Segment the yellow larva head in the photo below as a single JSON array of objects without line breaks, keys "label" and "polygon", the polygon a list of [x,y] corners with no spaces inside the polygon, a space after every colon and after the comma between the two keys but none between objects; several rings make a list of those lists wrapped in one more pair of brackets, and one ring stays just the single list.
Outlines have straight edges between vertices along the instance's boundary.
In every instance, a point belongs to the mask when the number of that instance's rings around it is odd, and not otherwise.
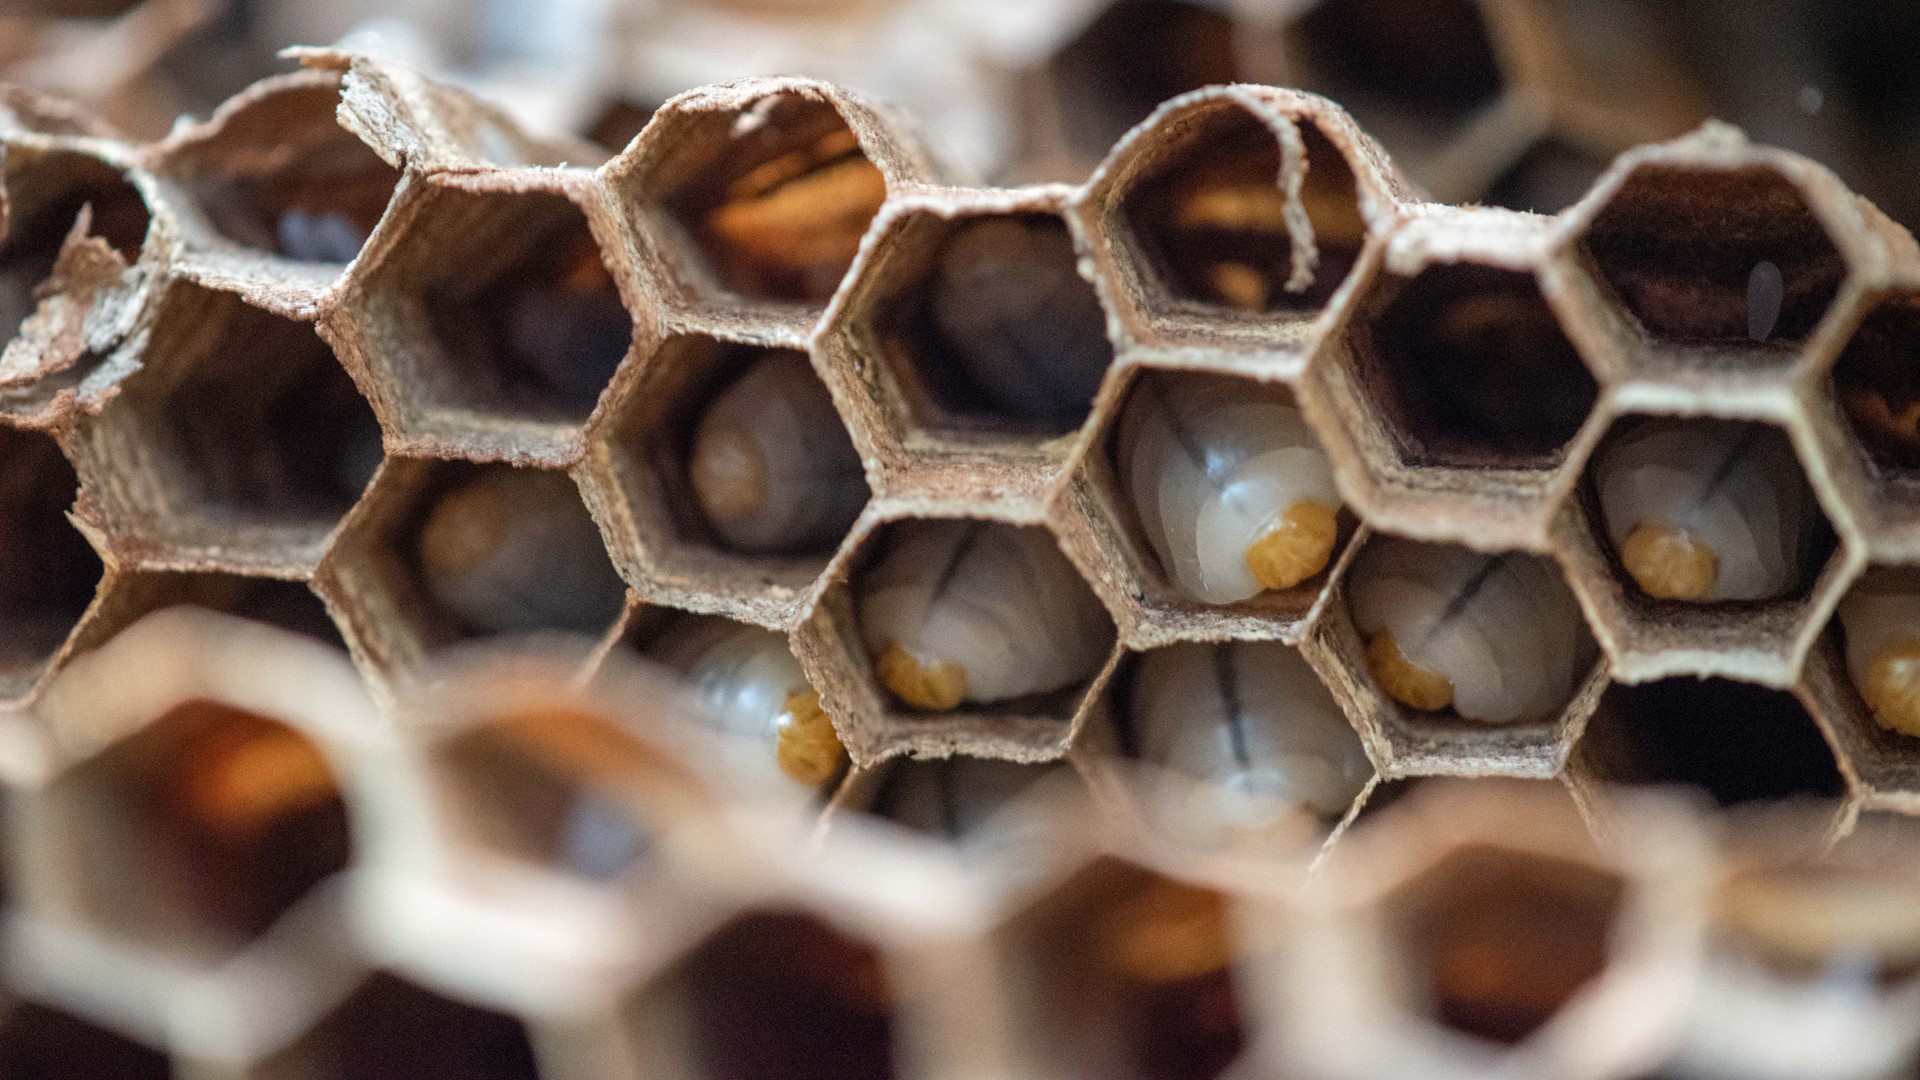
[{"label": "yellow larva head", "polygon": [[1889,729],[1910,735],[1920,736],[1920,637],[1905,636],[1888,642],[1873,659],[1858,689],[1878,722]]},{"label": "yellow larva head", "polygon": [[875,672],[883,686],[914,708],[932,711],[945,711],[956,707],[965,696],[967,685],[965,669],[950,660],[924,664],[896,642],[885,649],[875,662]]},{"label": "yellow larva head", "polygon": [[1245,560],[1255,579],[1264,589],[1281,590],[1291,588],[1321,572],[1330,560],[1337,537],[1337,508],[1317,500],[1305,499],[1294,503],[1285,511],[1276,527],[1259,538],[1246,549]]},{"label": "yellow larva head", "polygon": [[838,773],[845,759],[845,751],[820,700],[818,693],[808,686],[791,692],[785,703],[786,715],[779,724],[776,746],[776,760],[783,773],[801,783],[818,786]]},{"label": "yellow larva head", "polygon": [[1657,599],[1695,600],[1706,597],[1718,579],[1718,559],[1713,550],[1686,532],[1657,522],[1643,522],[1629,535],[1620,552],[1624,567],[1644,592]]},{"label": "yellow larva head", "polygon": [[1432,712],[1447,708],[1453,703],[1454,687],[1446,677],[1415,665],[1402,654],[1390,631],[1382,630],[1369,641],[1366,653],[1367,667],[1375,682],[1384,693],[1397,702],[1420,711]]}]

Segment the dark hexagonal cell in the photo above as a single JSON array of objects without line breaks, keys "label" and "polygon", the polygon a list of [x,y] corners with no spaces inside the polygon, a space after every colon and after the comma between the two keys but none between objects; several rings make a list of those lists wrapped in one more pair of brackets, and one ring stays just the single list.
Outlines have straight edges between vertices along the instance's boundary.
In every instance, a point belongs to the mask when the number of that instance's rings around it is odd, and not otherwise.
[{"label": "dark hexagonal cell", "polygon": [[0,1024],[0,1080],[168,1080],[172,1072],[166,1055],[57,1009],[23,1002],[6,1009]]},{"label": "dark hexagonal cell", "polygon": [[72,151],[39,152],[16,148],[8,152],[4,180],[9,205],[6,232],[0,240],[0,348],[17,333],[19,325],[35,308],[34,289],[49,276],[62,245],[83,209],[90,213],[89,234],[106,240],[130,264],[139,257],[150,221],[145,200],[121,172],[95,157]]},{"label": "dark hexagonal cell", "polygon": [[0,619],[0,696],[16,695],[30,685],[75,626],[91,602],[103,571],[102,563],[82,534],[65,519],[79,487],[76,475],[54,440],[46,435],[0,428],[0,499],[8,508],[0,528]]},{"label": "dark hexagonal cell", "polygon": [[1348,276],[1365,241],[1366,225],[1358,210],[1356,181],[1346,159],[1313,122],[1299,125],[1308,163],[1300,199],[1311,223],[1318,259],[1310,284],[1298,291],[1287,287],[1293,273],[1293,246],[1282,216],[1286,205],[1277,181],[1282,164],[1277,137],[1260,119],[1239,106],[1222,104],[1206,111],[1196,121],[1166,132],[1173,144],[1165,159],[1122,195],[1126,230],[1119,241],[1133,246],[1150,283],[1172,299],[1219,310],[1259,313],[1318,312]]},{"label": "dark hexagonal cell", "polygon": [[1536,144],[1492,183],[1480,201],[1487,205],[1545,214],[1554,214],[1572,205],[1584,196],[1607,166],[1605,159],[1558,139],[1548,138]]},{"label": "dark hexagonal cell", "polygon": [[138,732],[60,776],[46,796],[54,827],[75,840],[61,849],[81,912],[110,932],[162,951],[218,960],[257,937],[320,882],[346,867],[351,851],[347,812],[330,765],[308,738],[279,721],[204,699],[179,704]]},{"label": "dark hexagonal cell", "polygon": [[1835,394],[1852,431],[1875,466],[1888,475],[1908,477],[1920,470],[1920,368],[1913,359],[1920,351],[1920,295],[1897,294],[1882,300],[1865,318],[1841,354],[1832,374]]},{"label": "dark hexagonal cell", "polygon": [[1017,916],[995,935],[1013,983],[1009,990],[1031,1053],[1049,1075],[1075,1078],[1205,1080],[1221,1074],[1238,1057],[1246,1040],[1239,992],[1231,970],[1238,954],[1224,896],[1216,890],[1178,881],[1115,859],[1104,859],[1078,873]]},{"label": "dark hexagonal cell", "polygon": [[1388,130],[1417,125],[1430,130],[1457,127],[1503,92],[1502,72],[1479,1],[1471,0],[1324,0],[1292,27],[1293,42],[1305,64],[1306,85],[1343,103],[1367,128]]},{"label": "dark hexagonal cell", "polygon": [[1615,875],[1580,862],[1477,844],[1455,850],[1384,900],[1384,913],[1392,932],[1402,939],[1417,1006],[1448,1027],[1498,1043],[1517,1044],[1540,1028],[1607,967],[1609,941],[1625,891],[1625,883]]},{"label": "dark hexagonal cell", "polygon": [[1785,349],[1809,337],[1834,300],[1847,271],[1844,259],[1798,189],[1778,172],[1767,168],[1714,169],[1644,165],[1634,171],[1593,220],[1583,240],[1584,248],[1618,302],[1657,340],[1687,344],[1751,346],[1767,342]]},{"label": "dark hexagonal cell", "polygon": [[260,1066],[261,1080],[538,1080],[535,1054],[523,1024],[512,1017],[452,1000],[390,974],[378,973],[302,1038]]},{"label": "dark hexagonal cell", "polygon": [[1798,796],[1836,797],[1845,791],[1831,747],[1807,711],[1791,693],[1728,680],[1677,677],[1639,685],[1610,687],[1578,747],[1603,778],[1626,783],[1684,784],[1702,788],[1721,805]]},{"label": "dark hexagonal cell", "polygon": [[1238,82],[1233,43],[1233,23],[1228,13],[1215,5],[1174,0],[1121,0],[1112,4],[1049,61],[1046,72],[1057,100],[1061,123],[1073,150],[1084,158],[1099,159],[1118,138],[1167,99],[1204,86]]},{"label": "dark hexagonal cell", "polygon": [[1352,357],[1359,376],[1407,462],[1415,464],[1549,468],[1557,464],[1596,403],[1598,387],[1529,273],[1466,264],[1442,264],[1428,267],[1411,278],[1385,274],[1365,301],[1352,330]]},{"label": "dark hexagonal cell", "polygon": [[895,991],[881,955],[873,946],[804,912],[788,909],[755,910],[733,918],[628,1006],[626,1018],[639,1035],[644,1057],[657,1062],[670,1054],[683,1055],[678,1074],[693,1080],[885,1080],[896,1075]]}]

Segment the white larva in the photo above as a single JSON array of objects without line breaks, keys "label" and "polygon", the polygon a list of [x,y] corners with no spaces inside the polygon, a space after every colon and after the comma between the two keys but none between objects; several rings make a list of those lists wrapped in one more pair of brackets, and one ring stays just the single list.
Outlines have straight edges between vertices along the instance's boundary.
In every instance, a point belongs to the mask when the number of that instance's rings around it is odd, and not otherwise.
[{"label": "white larva", "polygon": [[1060,767],[963,757],[932,761],[906,761],[899,763],[880,785],[870,812],[917,831],[956,839],[966,836],[994,817],[1003,807]]},{"label": "white larva", "polygon": [[1808,506],[1792,450],[1780,433],[1759,425],[1645,421],[1603,449],[1594,473],[1604,527],[1627,572],[1645,593],[1655,598],[1697,601],[1762,600],[1791,593],[1799,577]]},{"label": "white larva", "polygon": [[1343,814],[1374,771],[1361,743],[1330,694],[1296,650],[1277,642],[1237,642],[1214,644],[1180,644],[1147,652],[1138,665],[1129,697],[1131,732],[1139,758],[1218,786],[1251,800],[1303,807],[1323,817]]},{"label": "white larva", "polygon": [[1384,537],[1372,541],[1356,560],[1350,586],[1350,607],[1355,624],[1367,644],[1367,664],[1377,686],[1393,700],[1423,712],[1451,708],[1462,718],[1490,724],[1545,719],[1564,707],[1592,662],[1594,648],[1571,592],[1547,559],[1522,553],[1487,555],[1459,547]]},{"label": "white larva", "polygon": [[874,567],[859,580],[858,620],[880,683],[914,708],[949,710],[962,702],[989,703],[1061,689],[1090,679],[1107,655],[1115,634],[1108,616],[1044,529],[967,521],[927,521],[901,524]]},{"label": "white larva", "polygon": [[689,482],[706,518],[727,546],[748,553],[804,554],[830,550],[851,526],[868,497],[861,462],[835,412],[829,391],[813,373],[805,354],[770,350],[716,397],[698,422],[689,457]]},{"label": "white larva", "polygon": [[1323,570],[1333,554],[1341,499],[1334,485],[1332,466],[1297,406],[1254,385],[1225,379],[1161,376],[1144,379],[1131,398],[1122,421],[1116,463],[1144,529],[1173,583],[1193,598],[1211,604],[1233,603],[1268,589],[1291,588]]},{"label": "white larva", "polygon": [[424,586],[432,598],[476,633],[501,633],[557,628],[586,633],[602,633],[619,613],[625,588],[607,557],[598,532],[571,481],[563,474],[531,469],[498,467],[488,469],[441,497],[429,511],[418,539],[418,558]]},{"label": "white larva", "polygon": [[839,775],[846,756],[830,721],[783,636],[762,628],[715,619],[704,621],[684,620],[667,629],[651,651],[657,659],[678,670],[712,717],[739,747],[735,759],[748,771],[763,775],[771,768],[812,791]]},{"label": "white larva", "polygon": [[1838,616],[1844,636],[1848,672],[1856,688],[1878,722],[1891,730],[1920,737],[1920,568],[1872,570],[1853,587],[1839,605]]}]

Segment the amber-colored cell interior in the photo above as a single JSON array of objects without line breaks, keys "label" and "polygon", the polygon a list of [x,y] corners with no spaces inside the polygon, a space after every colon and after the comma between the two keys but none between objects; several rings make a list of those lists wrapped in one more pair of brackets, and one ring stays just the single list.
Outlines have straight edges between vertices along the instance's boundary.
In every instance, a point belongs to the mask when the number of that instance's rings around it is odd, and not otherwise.
[{"label": "amber-colored cell interior", "polygon": [[832,106],[790,94],[762,98],[743,115],[717,114],[703,118],[670,152],[676,157],[662,164],[662,202],[690,237],[718,285],[748,299],[818,304],[831,296],[849,268],[868,225],[886,196],[885,178],[865,154],[852,130]]},{"label": "amber-colored cell interior", "polygon": [[1308,165],[1300,199],[1312,229],[1317,261],[1304,288],[1294,289],[1294,248],[1284,218],[1286,203],[1278,181],[1282,160],[1277,136],[1258,119],[1236,106],[1218,106],[1177,138],[1166,159],[1123,196],[1126,230],[1160,288],[1176,299],[1242,312],[1314,312],[1322,308],[1348,275],[1364,243],[1366,226],[1358,210],[1356,180],[1344,157],[1313,122],[1300,125]]},{"label": "amber-colored cell interior", "polygon": [[548,193],[486,194],[446,193],[435,216],[464,226],[434,262],[436,276],[424,293],[427,318],[437,338],[436,371],[422,377],[445,405],[520,418],[573,422],[586,420],[631,345],[634,325],[584,214],[566,198]]},{"label": "amber-colored cell interior", "polygon": [[1170,0],[1120,0],[1110,6],[1050,60],[1046,71],[1058,103],[1062,126],[1075,153],[1091,158],[1101,157],[1116,140],[1166,99],[1204,86],[1238,82],[1233,46],[1233,25],[1228,13],[1211,5]]},{"label": "amber-colored cell interior", "polygon": [[73,504],[79,481],[52,438],[41,434],[0,429],[0,497],[10,509],[0,520],[0,693],[13,694],[23,690],[68,635],[92,599],[102,573],[102,564],[84,537],[64,517]]},{"label": "amber-colored cell interior", "polygon": [[1495,180],[1479,201],[1487,205],[1545,214],[1559,213],[1583,197],[1607,165],[1605,159],[1560,140],[1549,138],[1535,145]]},{"label": "amber-colored cell interior", "polygon": [[1403,117],[1421,124],[1449,126],[1461,122],[1496,99],[1502,91],[1502,74],[1478,0],[1324,0],[1293,26],[1294,41],[1305,67],[1303,85],[1341,101],[1366,126],[1384,125]]},{"label": "amber-colored cell interior", "polygon": [[512,1017],[445,998],[390,974],[378,973],[297,1042],[261,1066],[261,1080],[533,1080],[540,1075],[526,1028]]},{"label": "amber-colored cell interior", "polygon": [[1468,264],[1439,264],[1411,278],[1387,277],[1365,305],[1352,337],[1356,371],[1408,461],[1420,464],[1546,468],[1556,465],[1596,402],[1597,386],[1530,274]]},{"label": "amber-colored cell interior", "polygon": [[1845,788],[1831,749],[1808,713],[1790,693],[1728,680],[1678,677],[1640,685],[1615,685],[1607,691],[1579,746],[1599,775],[1617,782],[1643,784],[1684,784],[1702,788],[1722,805],[1799,796],[1838,797]]},{"label": "amber-colored cell interior", "polygon": [[1231,969],[1236,952],[1223,895],[1213,889],[1187,884],[1111,859],[1089,867],[1009,925],[1003,943],[1019,1009],[1033,1011],[1023,1030],[1041,1043],[1030,1048],[1055,1076],[1149,1080],[1208,1080],[1222,1073],[1239,1055],[1244,1043],[1241,1008]]},{"label": "amber-colored cell interior", "polygon": [[1920,297],[1896,296],[1885,300],[1867,315],[1842,353],[1833,371],[1834,392],[1850,427],[1872,462],[1883,471],[1900,476],[1920,468],[1920,365],[1914,361],[1920,354]]},{"label": "amber-colored cell interior", "polygon": [[69,772],[57,783],[52,797],[73,844],[61,854],[72,866],[86,909],[106,927],[156,948],[219,954],[261,934],[317,884],[346,866],[351,848],[347,813],[330,766],[310,739],[279,721],[203,699],[176,706],[142,730]]},{"label": "amber-colored cell interior", "polygon": [[1645,165],[1632,174],[1593,221],[1584,239],[1585,250],[1615,297],[1654,339],[1696,345],[1754,345],[1751,306],[1771,306],[1751,289],[1757,265],[1770,262],[1780,273],[1779,311],[1764,340],[1782,346],[1802,341],[1812,332],[1836,297],[1846,271],[1841,255],[1797,189],[1775,171],[1757,166],[1728,171]]},{"label": "amber-colored cell interior", "polygon": [[89,235],[103,238],[130,264],[139,257],[150,220],[144,199],[121,173],[96,158],[74,152],[36,153],[17,149],[8,155],[4,177],[8,206],[6,229],[0,237],[0,348],[16,334],[20,322],[34,310],[33,290],[49,276],[60,249],[84,208],[90,214]]},{"label": "amber-colored cell interior", "polygon": [[1516,1044],[1543,1026],[1606,966],[1610,931],[1624,895],[1624,883],[1614,875],[1574,861],[1473,845],[1453,853],[1387,898],[1384,910],[1394,932],[1403,938],[1414,989],[1438,1021],[1455,1029],[1501,1043]]},{"label": "amber-colored cell interior", "polygon": [[0,1023],[0,1080],[167,1080],[171,1073],[167,1058],[152,1049],[59,1010],[33,1004],[19,1004],[7,1009]]},{"label": "amber-colored cell interior", "polygon": [[896,1075],[894,1029],[895,991],[879,953],[872,946],[807,914],[779,909],[749,912],[732,920],[684,959],[663,983],[633,1006],[639,1024],[658,1019],[661,1008],[677,1009],[685,1031],[689,1076],[701,1080],[884,1080]]}]

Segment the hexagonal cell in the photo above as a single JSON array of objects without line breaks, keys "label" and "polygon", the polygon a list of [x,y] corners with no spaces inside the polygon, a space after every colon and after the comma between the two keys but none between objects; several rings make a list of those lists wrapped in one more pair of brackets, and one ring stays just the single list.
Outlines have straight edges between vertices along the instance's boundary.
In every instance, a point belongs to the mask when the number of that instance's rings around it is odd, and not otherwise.
[{"label": "hexagonal cell", "polygon": [[1601,176],[1607,165],[1606,158],[1560,139],[1549,137],[1538,142],[1494,181],[1480,200],[1484,204],[1544,214],[1555,214],[1578,202]]},{"label": "hexagonal cell", "polygon": [[763,595],[771,586],[785,597],[808,588],[870,497],[862,465],[830,396],[803,352],[729,343],[705,335],[687,334],[668,338],[648,360],[614,406],[604,437],[622,523],[633,531],[632,541],[614,546],[635,577],[671,581],[697,593],[719,590]]},{"label": "hexagonal cell", "polygon": [[0,1078],[7,1080],[55,1080],[62,1077],[86,1077],[101,1080],[167,1080],[173,1074],[166,1055],[58,1009],[31,1003],[14,1003],[5,1007],[0,1022]]},{"label": "hexagonal cell", "polygon": [[958,756],[935,760],[897,760],[848,782],[863,790],[849,792],[849,801],[871,815],[930,837],[962,842],[995,822],[1042,784],[1068,777],[1073,770],[1063,763],[1031,764]]},{"label": "hexagonal cell", "polygon": [[260,1080],[304,1080],[311,1077],[407,1077],[422,1080],[537,1080],[540,1072],[528,1031],[518,1019],[447,998],[389,973],[377,973],[302,1038],[257,1067]]},{"label": "hexagonal cell", "polygon": [[1639,685],[1616,685],[1608,690],[1579,745],[1581,756],[1598,777],[1622,783],[1685,784],[1701,788],[1721,805],[1802,796],[1833,797],[1844,794],[1845,784],[1826,736],[1802,704],[1789,693],[1725,679],[1677,677]]},{"label": "hexagonal cell", "polygon": [[1202,86],[1239,81],[1233,50],[1233,21],[1225,11],[1210,4],[1167,0],[1121,0],[1112,4],[1047,61],[1045,72],[1056,100],[1060,123],[1072,151],[1081,158],[1097,161],[1117,139],[1165,100]]},{"label": "hexagonal cell", "polygon": [[344,641],[320,599],[302,582],[207,571],[136,570],[116,574],[91,616],[75,635],[73,647],[76,652],[90,651],[150,613],[178,605],[191,605],[271,625],[344,650]]},{"label": "hexagonal cell", "polygon": [[1082,1078],[1178,1077],[1206,1080],[1224,1072],[1248,1042],[1240,992],[1232,968],[1240,953],[1228,917],[1226,896],[1216,889],[1172,878],[1117,859],[1105,858],[1077,873],[1013,916],[992,938],[1008,980],[1009,1013],[1021,1022],[1015,1032],[1028,1059],[1040,1064],[1047,1075]]},{"label": "hexagonal cell", "polygon": [[1813,335],[1837,295],[1848,270],[1840,252],[1799,189],[1776,169],[1757,165],[1728,169],[1644,164],[1633,170],[1591,221],[1580,244],[1618,305],[1632,315],[1653,342],[1745,362],[1786,363],[1798,356],[1798,345]]},{"label": "hexagonal cell", "polygon": [[1920,497],[1908,492],[1920,479],[1920,374],[1910,360],[1920,345],[1920,294],[1896,293],[1883,298],[1863,320],[1836,362],[1832,374],[1834,393],[1851,430],[1891,497],[1909,501]]},{"label": "hexagonal cell", "polygon": [[211,228],[233,244],[303,262],[346,263],[353,259],[386,211],[401,174],[336,120],[341,91],[333,78],[309,73],[290,77],[218,114],[207,125],[169,144],[157,171],[182,184]]},{"label": "hexagonal cell", "polygon": [[1416,1006],[1445,1026],[1476,1038],[1516,1045],[1541,1028],[1605,970],[1627,883],[1618,875],[1582,862],[1479,843],[1460,847],[1394,891],[1383,903],[1383,920],[1398,942]]},{"label": "hexagonal cell", "polygon": [[102,576],[102,562],[87,540],[65,517],[75,499],[79,481],[54,439],[43,434],[0,428],[0,499],[8,508],[0,541],[0,649],[0,698],[17,697],[33,684],[89,607]]},{"label": "hexagonal cell", "polygon": [[1351,360],[1355,376],[1404,464],[1467,468],[1550,469],[1559,464],[1596,403],[1597,385],[1530,273],[1462,263],[1430,265],[1412,277],[1384,274],[1361,303],[1351,330]]},{"label": "hexagonal cell", "polygon": [[1837,749],[1842,768],[1854,787],[1853,797],[1864,808],[1912,812],[1920,807],[1920,759],[1915,756],[1917,725],[1909,693],[1920,583],[1912,567],[1869,567],[1842,598],[1828,630],[1808,656],[1798,691],[1805,705],[1818,716]]},{"label": "hexagonal cell", "polygon": [[0,233],[0,347],[9,341],[38,303],[33,291],[48,277],[62,246],[84,208],[90,215],[89,235],[104,239],[130,264],[139,258],[150,221],[145,199],[120,170],[93,155],[67,150],[46,151],[9,145],[5,155],[4,179],[7,214],[4,231]]},{"label": "hexagonal cell", "polygon": [[786,908],[751,909],[729,920],[665,974],[650,983],[623,1011],[623,1019],[636,1042],[640,1058],[691,1080],[885,1080],[900,1071],[896,991],[882,955],[869,943],[804,911]]},{"label": "hexagonal cell", "polygon": [[279,720],[201,698],[178,704],[139,730],[61,775],[44,793],[34,827],[71,840],[51,850],[68,880],[75,912],[108,932],[151,951],[203,964],[224,960],[261,935],[350,860],[348,815],[331,765],[308,737]]}]

